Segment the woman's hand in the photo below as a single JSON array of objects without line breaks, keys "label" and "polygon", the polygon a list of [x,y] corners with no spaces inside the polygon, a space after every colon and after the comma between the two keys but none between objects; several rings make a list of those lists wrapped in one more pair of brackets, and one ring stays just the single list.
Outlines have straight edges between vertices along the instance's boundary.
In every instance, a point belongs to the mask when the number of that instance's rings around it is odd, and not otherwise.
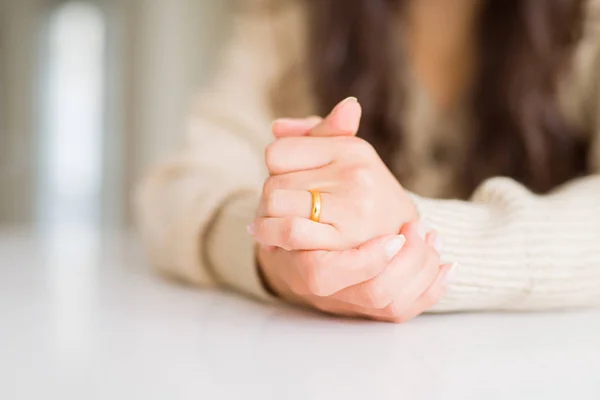
[{"label": "woman's hand", "polygon": [[[361,109],[356,99],[348,99],[337,106],[326,119],[312,117],[301,120],[277,120],[272,128],[278,140],[266,151],[266,162],[272,175],[265,184],[257,219],[248,229],[260,244],[258,255],[259,265],[269,286],[280,296],[293,302],[305,304],[330,313],[398,322],[406,321],[428,309],[441,298],[451,269],[450,265],[439,266],[439,242],[435,233],[425,236],[425,230],[416,223],[407,223],[417,219],[416,210],[404,191],[370,145],[354,137],[360,122]],[[312,198],[308,191],[313,189],[321,191],[322,209],[320,224],[309,220]]]},{"label": "woman's hand", "polygon": [[[331,115],[306,132],[311,136],[303,136],[303,124],[313,124],[317,122],[314,118],[303,121],[287,121],[289,133],[284,137],[285,129],[275,123],[274,132],[280,137],[267,148],[265,159],[271,175],[265,183],[256,221],[252,228],[256,240],[263,245],[279,247],[288,250],[344,250],[354,248],[373,238],[390,234],[397,234],[403,225],[418,218],[416,210],[407,194],[369,143],[354,136],[360,121],[360,107],[356,100],[350,99],[338,105]],[[318,190],[321,194],[321,212],[320,223],[309,220],[312,200],[309,190]]]},{"label": "woman's hand", "polygon": [[338,251],[288,251],[278,248],[268,250],[261,246],[258,254],[259,262],[268,284],[281,297],[292,302],[307,305],[328,313],[339,315],[365,317],[381,321],[404,322],[420,314],[436,304],[443,295],[452,265],[439,266],[439,254],[434,250],[435,234],[429,234],[425,241],[422,236],[422,229],[416,222],[403,226],[401,235],[389,235],[372,240],[354,250]]}]

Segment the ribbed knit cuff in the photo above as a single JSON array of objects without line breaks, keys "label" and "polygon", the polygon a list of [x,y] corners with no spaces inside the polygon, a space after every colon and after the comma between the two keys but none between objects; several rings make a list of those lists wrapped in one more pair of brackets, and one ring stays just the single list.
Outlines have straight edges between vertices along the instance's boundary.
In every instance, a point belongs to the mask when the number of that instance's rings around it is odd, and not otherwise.
[{"label": "ribbed knit cuff", "polygon": [[[444,243],[441,259],[445,262],[457,262],[456,280],[451,283],[444,298],[432,311],[493,310],[527,310],[576,307],[597,302],[600,297],[600,246],[592,239],[598,235],[598,206],[583,193],[591,190],[582,181],[576,189],[549,196],[536,196],[514,181],[504,178],[495,178],[488,181],[477,190],[471,201],[437,200],[411,195],[423,221],[439,233]],[[581,231],[574,230],[576,224]]]}]

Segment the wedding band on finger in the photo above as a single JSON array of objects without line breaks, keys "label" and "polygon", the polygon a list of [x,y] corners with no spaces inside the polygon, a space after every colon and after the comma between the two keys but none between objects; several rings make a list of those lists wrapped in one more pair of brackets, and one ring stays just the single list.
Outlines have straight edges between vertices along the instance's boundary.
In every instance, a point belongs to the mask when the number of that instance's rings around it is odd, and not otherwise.
[{"label": "wedding band on finger", "polygon": [[311,194],[312,198],[312,203],[311,207],[310,220],[314,221],[315,222],[320,222],[321,212],[321,194],[319,191],[315,190],[310,190],[309,193]]}]

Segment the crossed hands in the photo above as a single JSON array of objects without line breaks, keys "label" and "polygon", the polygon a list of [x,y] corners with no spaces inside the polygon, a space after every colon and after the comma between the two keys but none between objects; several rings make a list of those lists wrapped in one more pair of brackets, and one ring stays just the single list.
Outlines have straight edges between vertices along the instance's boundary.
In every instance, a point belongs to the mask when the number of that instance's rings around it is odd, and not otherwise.
[{"label": "crossed hands", "polygon": [[[416,209],[406,192],[369,144],[356,136],[361,119],[361,106],[355,98],[348,98],[336,106],[327,118],[286,119],[273,122],[273,133],[276,139],[266,150],[265,161],[271,176],[265,182],[256,220],[248,229],[259,245],[257,256],[259,267],[268,285],[279,296],[290,301],[310,306],[328,313],[395,322],[404,322],[431,308],[443,296],[452,265],[440,265],[440,243],[436,232],[426,232],[419,222]],[[310,190],[318,190],[321,194],[322,210],[319,223],[310,220],[312,201]]]}]

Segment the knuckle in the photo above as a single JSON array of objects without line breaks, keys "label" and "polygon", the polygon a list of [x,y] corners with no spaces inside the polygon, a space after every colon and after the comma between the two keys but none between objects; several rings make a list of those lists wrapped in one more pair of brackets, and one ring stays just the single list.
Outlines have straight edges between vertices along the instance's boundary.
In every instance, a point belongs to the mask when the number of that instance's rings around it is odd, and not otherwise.
[{"label": "knuckle", "polygon": [[274,189],[276,190],[269,191],[264,194],[264,206],[266,214],[270,216],[278,215],[280,208],[280,198],[278,190]]},{"label": "knuckle", "polygon": [[398,303],[397,302],[393,302],[387,306],[384,310],[384,316],[391,321],[395,322],[402,317],[402,313]]},{"label": "knuckle", "polygon": [[396,324],[404,323],[408,321],[413,317],[409,314],[403,309],[399,303],[394,302],[387,307],[384,314],[387,320],[393,323],[398,323]]},{"label": "knuckle", "polygon": [[306,286],[310,294],[320,297],[326,297],[331,295],[335,292],[329,283],[326,267],[314,251],[309,251],[298,254],[298,262],[302,271],[301,275],[304,276]]},{"label": "knuckle", "polygon": [[370,143],[363,139],[353,136],[355,137],[349,137],[349,142],[348,144],[353,154],[358,157],[364,159],[368,159],[372,157],[376,154],[376,150]]},{"label": "knuckle", "polygon": [[316,296],[321,297],[329,296],[331,293],[328,292],[326,283],[323,275],[322,270],[318,265],[314,264],[310,264],[305,267],[304,276],[305,274],[306,285],[310,293]]},{"label": "knuckle", "polygon": [[365,165],[355,165],[347,170],[345,178],[353,183],[357,186],[364,189],[368,189],[374,187],[375,183],[372,171]]},{"label": "knuckle", "polygon": [[354,203],[354,210],[355,214],[359,219],[363,219],[370,218],[373,214],[375,205],[371,199],[364,197],[360,197],[356,196]]},{"label": "knuckle", "polygon": [[390,317],[389,321],[393,323],[400,324],[410,321],[411,317],[406,315],[396,315],[398,316],[394,316]]},{"label": "knuckle", "polygon": [[279,161],[278,141],[274,141],[268,145],[265,149],[265,163],[268,169],[271,171],[277,168]]},{"label": "knuckle", "polygon": [[263,187],[263,196],[267,198],[280,187],[281,183],[280,182],[280,178],[276,176],[271,176],[266,179],[264,184]]},{"label": "knuckle", "polygon": [[378,280],[374,280],[367,285],[364,291],[365,302],[367,307],[378,309],[384,309],[391,303],[392,299],[391,295],[384,284]]}]

